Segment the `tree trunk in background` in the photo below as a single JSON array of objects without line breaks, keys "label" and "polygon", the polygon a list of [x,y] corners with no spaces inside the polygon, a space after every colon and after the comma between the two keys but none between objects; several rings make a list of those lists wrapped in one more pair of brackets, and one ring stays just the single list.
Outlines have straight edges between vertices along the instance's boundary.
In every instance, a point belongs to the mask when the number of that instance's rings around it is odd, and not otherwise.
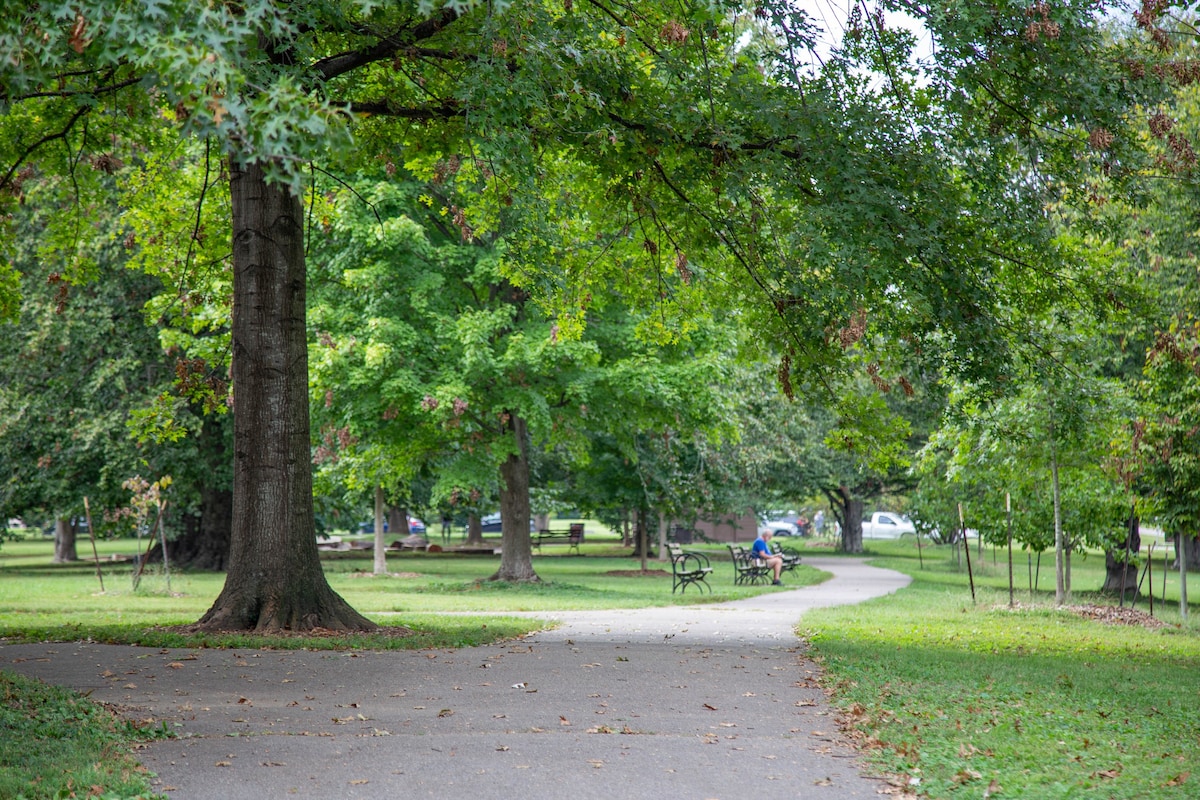
[{"label": "tree trunk in background", "polygon": [[660,560],[666,560],[667,556],[667,520],[665,514],[661,511],[657,514],[658,522],[657,529],[658,533],[657,538],[657,558]]},{"label": "tree trunk in background", "polygon": [[198,630],[308,631],[317,628],[345,631],[371,630],[376,627],[332,590],[323,573],[317,548],[312,496],[306,324],[306,282],[302,202],[286,186],[267,182],[262,164],[243,165],[230,161],[230,184],[233,219],[233,258],[232,369],[234,400],[234,496],[230,561],[224,588],[210,609],[193,627]]},{"label": "tree trunk in background", "polygon": [[500,568],[490,579],[517,582],[530,582],[540,580],[532,566],[532,548],[530,536],[530,497],[529,493],[530,477],[528,457],[527,427],[524,419],[509,411],[508,426],[514,440],[515,451],[507,457],[500,467],[500,509],[502,524],[502,548]]},{"label": "tree trunk in background", "polygon": [[55,521],[55,548],[53,563],[69,563],[79,561],[76,547],[77,529],[69,519],[58,517]]},{"label": "tree trunk in background", "polygon": [[[199,497],[196,511],[185,511],[175,516],[178,531],[169,541],[169,558],[171,566],[187,570],[217,572],[227,570],[229,560],[233,511],[232,474],[232,415],[209,415],[204,418],[200,429],[194,436],[201,459],[190,475],[175,475],[177,487],[184,480],[199,487]],[[163,563],[162,544],[155,544],[149,555],[149,563]]]},{"label": "tree trunk in background", "polygon": [[[1190,571],[1200,571],[1200,537],[1193,537],[1183,536],[1187,570]],[[1175,560],[1172,567],[1178,571],[1179,565],[1179,542],[1180,540],[1179,533],[1168,537],[1175,549]]]},{"label": "tree trunk in background", "polygon": [[[1132,515],[1126,528],[1126,538],[1119,546],[1106,550],[1106,577],[1101,591],[1105,593],[1131,595],[1136,596],[1139,572],[1136,560],[1141,550],[1140,526],[1138,516]],[[1127,552],[1130,560],[1126,562]]]},{"label": "tree trunk in background", "polygon": [[648,509],[640,508],[635,511],[635,555],[640,559],[642,572],[646,571],[648,566],[647,562],[649,550],[648,518],[649,514]]},{"label": "tree trunk in background", "polygon": [[411,533],[408,523],[408,517],[409,513],[407,507],[390,507],[387,511],[387,515],[386,520],[389,533],[400,538],[407,537]]},{"label": "tree trunk in background", "polygon": [[[186,514],[182,516],[182,533],[170,542],[170,562],[172,567],[196,571],[222,571],[227,568],[229,559],[233,508],[233,492],[227,488],[202,488],[199,514]],[[149,563],[162,563],[162,545],[156,544],[151,550],[148,559]]]},{"label": "tree trunk in background", "polygon": [[836,497],[842,512],[841,550],[846,553],[859,554],[863,553],[863,534],[862,530],[863,510],[863,501],[853,496],[847,487],[842,486],[837,490]]},{"label": "tree trunk in background", "polygon": [[466,539],[464,543],[465,546],[481,546],[484,544],[481,519],[477,514],[470,514],[468,518]]},{"label": "tree trunk in background", "polygon": [[377,485],[374,494],[373,539],[373,575],[386,575],[386,549],[384,533],[385,513],[384,492],[382,486]]}]

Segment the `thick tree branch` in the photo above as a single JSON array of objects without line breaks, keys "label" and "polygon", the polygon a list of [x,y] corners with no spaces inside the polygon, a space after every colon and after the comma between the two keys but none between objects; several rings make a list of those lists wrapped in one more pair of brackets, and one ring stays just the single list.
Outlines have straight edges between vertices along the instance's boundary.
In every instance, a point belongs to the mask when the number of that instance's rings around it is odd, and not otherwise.
[{"label": "thick tree branch", "polygon": [[387,99],[372,101],[352,101],[345,104],[353,114],[368,114],[418,120],[445,120],[465,115],[465,109],[452,99],[433,104],[420,106],[406,106]]},{"label": "thick tree branch", "polygon": [[36,150],[53,141],[65,139],[74,126],[90,109],[86,105],[77,109],[61,130],[44,136],[40,139],[27,147],[14,161],[4,175],[0,179],[0,189],[6,189],[11,186],[13,177],[23,164]]},{"label": "thick tree branch", "polygon": [[[734,148],[727,147],[719,143],[698,138],[683,139],[664,135],[663,139],[669,139],[689,147],[719,153],[754,152],[774,152],[796,161],[802,157],[798,149],[786,149],[783,145],[797,140],[794,136],[768,138],[760,141],[746,141]],[[628,119],[612,111],[607,111],[607,117],[627,129],[643,133],[650,133],[654,130],[647,124]],[[800,190],[811,196],[816,196],[812,190],[802,186]]]},{"label": "thick tree branch", "polygon": [[[52,98],[70,98],[84,96],[94,97],[113,93],[137,84],[142,80],[141,76],[137,76],[119,82],[94,88],[70,90],[41,91],[7,98],[11,102],[16,102],[24,100]],[[69,77],[75,77],[95,73],[77,73],[70,75],[59,75],[58,78]]]},{"label": "thick tree branch", "polygon": [[391,58],[397,53],[416,42],[430,38],[460,17],[459,13],[448,5],[432,17],[411,27],[405,27],[369,46],[356,50],[339,53],[316,62],[312,67],[325,80],[329,80],[368,64]]}]

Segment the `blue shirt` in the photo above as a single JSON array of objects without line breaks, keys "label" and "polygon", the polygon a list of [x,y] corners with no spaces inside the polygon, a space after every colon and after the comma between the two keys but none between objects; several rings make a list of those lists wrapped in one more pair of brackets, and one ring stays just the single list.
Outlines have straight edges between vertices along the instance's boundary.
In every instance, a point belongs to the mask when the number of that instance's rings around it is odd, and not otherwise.
[{"label": "blue shirt", "polygon": [[766,541],[762,537],[757,537],[752,546],[752,555],[756,558],[764,558],[769,557],[771,553]]}]

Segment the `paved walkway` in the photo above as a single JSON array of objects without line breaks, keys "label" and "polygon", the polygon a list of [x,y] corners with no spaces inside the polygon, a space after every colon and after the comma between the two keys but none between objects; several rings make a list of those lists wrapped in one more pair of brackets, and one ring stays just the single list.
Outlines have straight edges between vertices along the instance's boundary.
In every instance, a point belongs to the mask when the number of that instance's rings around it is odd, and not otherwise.
[{"label": "paved walkway", "polygon": [[90,693],[95,700],[118,705],[133,717],[168,721],[181,738],[150,744],[138,756],[158,776],[157,789],[179,800],[265,800],[269,798],[520,798],[722,800],[791,798],[876,799],[882,783],[863,776],[853,753],[838,742],[835,720],[792,628],[809,608],[852,603],[894,592],[908,583],[908,577],[848,559],[810,557],[805,562],[835,574],[824,584],[724,604],[618,611],[536,614],[563,623],[515,643],[450,651],[356,652],[165,650],[79,643],[0,646],[0,666]]}]

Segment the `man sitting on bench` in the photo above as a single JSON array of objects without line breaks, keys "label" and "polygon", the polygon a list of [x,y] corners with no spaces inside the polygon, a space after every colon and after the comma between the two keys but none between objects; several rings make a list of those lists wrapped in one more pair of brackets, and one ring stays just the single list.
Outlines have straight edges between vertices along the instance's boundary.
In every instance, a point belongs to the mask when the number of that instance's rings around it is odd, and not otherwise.
[{"label": "man sitting on bench", "polygon": [[772,585],[782,585],[780,578],[783,565],[783,556],[771,553],[768,543],[773,536],[770,530],[762,530],[752,545],[751,556],[755,559],[760,560],[774,571]]}]

